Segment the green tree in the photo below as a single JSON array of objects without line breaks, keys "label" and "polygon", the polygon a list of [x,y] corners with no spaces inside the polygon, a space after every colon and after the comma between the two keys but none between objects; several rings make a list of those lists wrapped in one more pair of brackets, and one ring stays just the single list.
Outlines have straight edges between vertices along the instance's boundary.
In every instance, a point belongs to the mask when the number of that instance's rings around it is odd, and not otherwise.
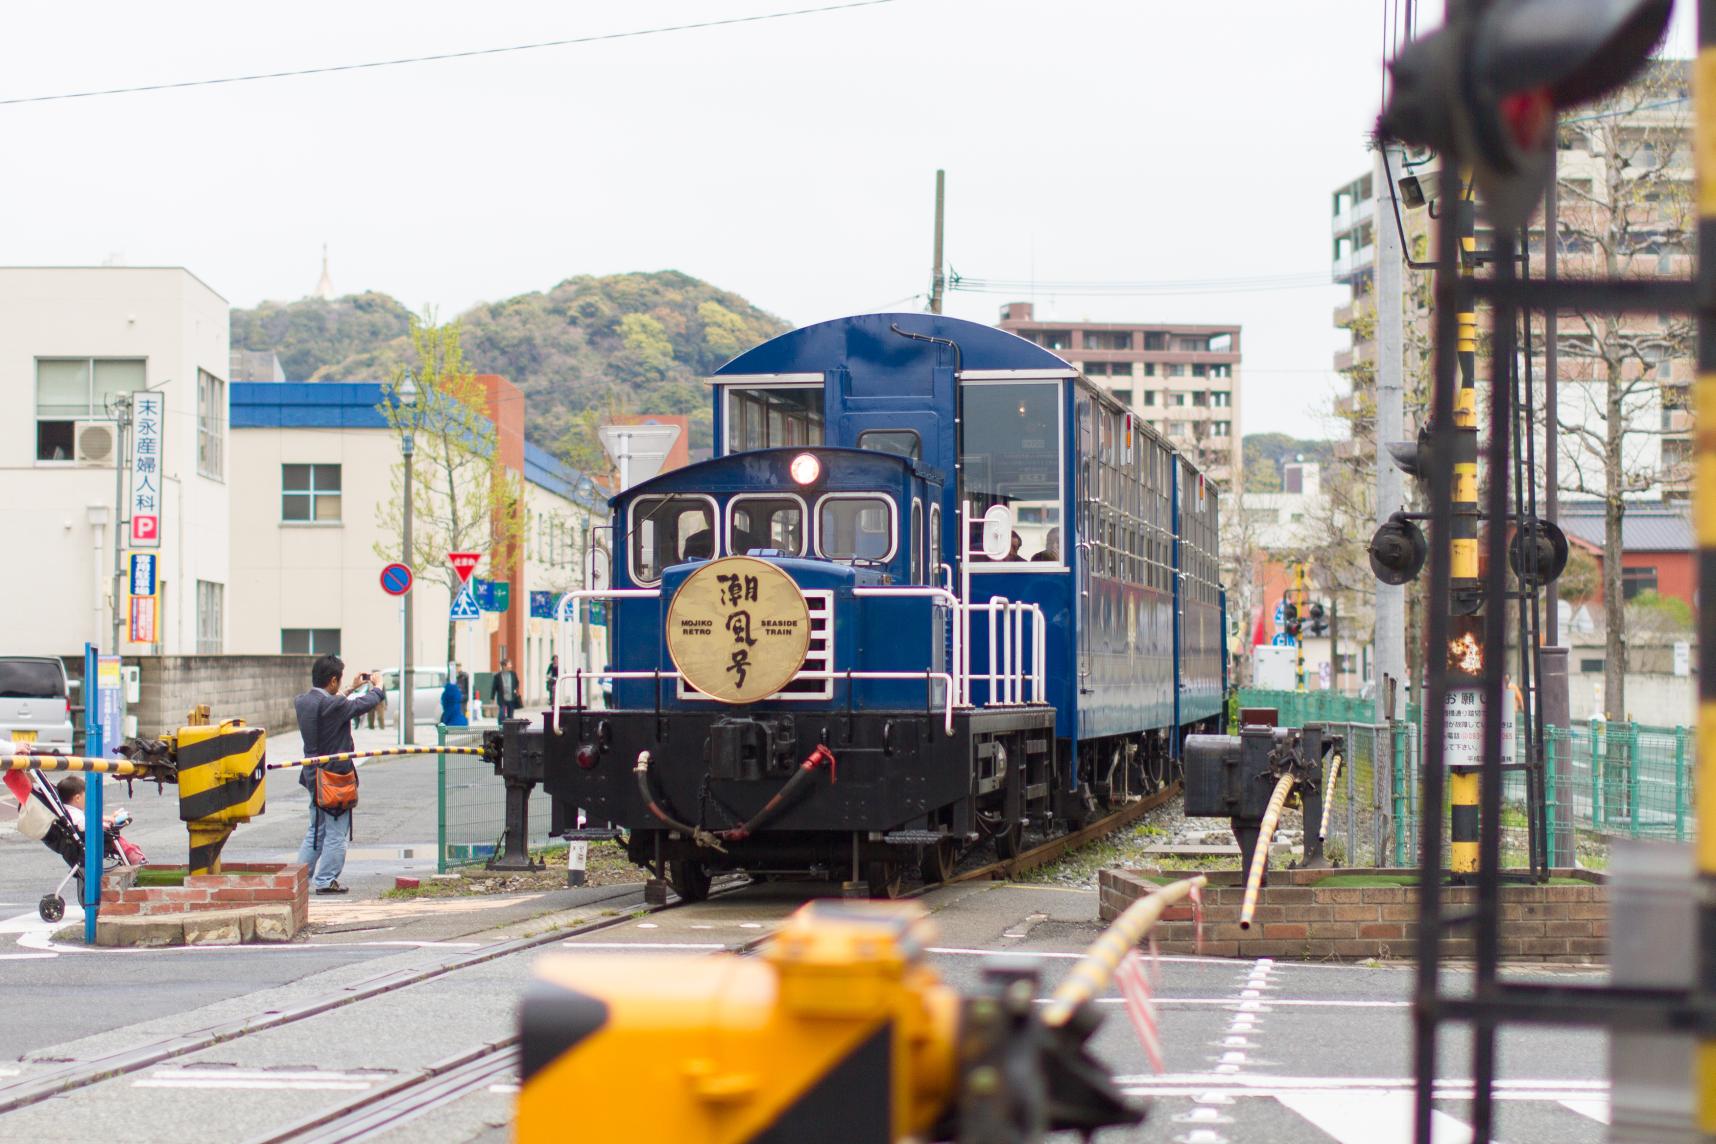
[{"label": "green tree", "polygon": [[[506,469],[499,452],[497,429],[488,414],[487,388],[465,362],[459,324],[437,324],[431,312],[409,321],[412,362],[409,371],[419,391],[414,406],[404,405],[399,396],[408,371],[402,366],[385,386],[379,410],[395,433],[413,432],[413,551],[402,553],[399,541],[378,542],[373,549],[381,559],[399,559],[446,585],[451,595],[459,590],[458,576],[446,563],[446,552],[481,551],[488,555],[490,577],[508,578],[525,531],[521,476]],[[392,496],[378,507],[377,518],[384,536],[403,538],[404,457],[392,470]],[[447,660],[454,658],[454,628],[448,623]]]}]

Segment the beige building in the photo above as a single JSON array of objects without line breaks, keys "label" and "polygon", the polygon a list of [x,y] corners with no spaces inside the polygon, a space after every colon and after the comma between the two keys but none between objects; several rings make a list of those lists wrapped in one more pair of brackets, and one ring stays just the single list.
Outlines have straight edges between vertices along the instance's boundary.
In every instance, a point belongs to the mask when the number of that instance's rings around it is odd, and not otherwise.
[{"label": "beige building", "polygon": [[0,585],[14,605],[2,650],[9,654],[78,654],[87,640],[110,652],[114,647],[116,539],[123,558],[129,500],[128,437],[119,432],[124,402],[145,389],[164,398],[157,492],[160,544],[155,549],[159,601],[152,643],[120,642],[124,654],[182,654],[225,651],[230,616],[229,581],[228,302],[183,268],[67,268],[0,268],[0,393],[9,413],[0,419],[0,484],[13,550],[0,569]]},{"label": "beige building", "polygon": [[[386,562],[376,548],[397,551],[400,538],[384,522],[401,444],[378,410],[383,388],[377,383],[320,383],[245,383],[234,386],[233,532],[234,652],[337,652],[352,669],[392,669],[401,662],[399,602],[384,592],[378,579]],[[428,669],[446,666],[449,626],[455,631],[457,663],[475,674],[497,669],[502,656],[513,659],[528,702],[546,698],[545,676],[556,632],[542,593],[556,594],[582,586],[585,550],[594,548],[606,519],[605,492],[533,446],[523,445],[525,531],[521,569],[513,578],[509,614],[487,613],[479,620],[450,623],[452,596],[443,568],[420,569],[414,590],[413,662]],[[589,633],[593,662],[605,662],[605,627]],[[584,648],[584,632],[574,625],[569,642],[574,649]],[[489,578],[487,557],[474,575]]]},{"label": "beige building", "polygon": [[1240,326],[1214,325],[1067,322],[1038,319],[1031,303],[1015,302],[1002,307],[999,326],[1058,354],[1096,383],[1107,387],[1178,447],[1191,455],[1205,473],[1225,488],[1237,488],[1242,460],[1240,421]]}]

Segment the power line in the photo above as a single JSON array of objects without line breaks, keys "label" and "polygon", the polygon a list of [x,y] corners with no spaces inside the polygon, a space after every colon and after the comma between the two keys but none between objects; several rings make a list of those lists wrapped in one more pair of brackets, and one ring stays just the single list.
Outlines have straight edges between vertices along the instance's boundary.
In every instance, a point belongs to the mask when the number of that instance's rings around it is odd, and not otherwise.
[{"label": "power line", "polygon": [[31,104],[291,78],[465,59],[549,48],[571,46],[746,24],[891,4],[897,0],[849,0],[845,2],[821,6],[553,40],[347,64],[340,64],[194,80],[158,83],[116,88],[0,99],[0,106]]},{"label": "power line", "polygon": [[1125,296],[1186,295],[1283,291],[1336,286],[1328,270],[1303,273],[1199,279],[1143,281],[1108,281],[1086,280],[1056,281],[1025,279],[1019,280],[964,277],[957,274],[950,275],[949,290],[971,293],[1024,295],[1041,294],[1111,297]]}]

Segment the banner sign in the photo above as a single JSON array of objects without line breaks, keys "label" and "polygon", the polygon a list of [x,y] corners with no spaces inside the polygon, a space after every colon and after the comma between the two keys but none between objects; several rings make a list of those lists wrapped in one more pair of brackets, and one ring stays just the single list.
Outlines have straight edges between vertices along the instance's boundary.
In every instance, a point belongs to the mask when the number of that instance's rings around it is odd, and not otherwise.
[{"label": "banner sign", "polygon": [[155,596],[133,596],[130,600],[128,635],[129,642],[143,644],[152,644],[157,642],[156,632],[157,600]]},{"label": "banner sign", "polygon": [[153,597],[157,594],[157,556],[153,553],[134,552],[129,555],[129,594],[134,597],[139,596]]},{"label": "banner sign", "polygon": [[135,547],[159,547],[161,543],[162,470],[164,422],[164,394],[140,390],[132,396],[132,452],[130,482],[130,544]]},{"label": "banner sign", "polygon": [[498,581],[476,578],[471,581],[477,602],[482,611],[503,613],[509,610],[511,585],[509,581]]},{"label": "banner sign", "polygon": [[121,656],[98,656],[97,671],[97,704],[98,720],[102,728],[103,754],[108,757],[119,757],[118,749],[124,742],[124,725],[125,705],[121,669]]},{"label": "banner sign", "polygon": [[552,619],[556,617],[562,594],[548,591],[533,591],[529,593],[531,618]]}]

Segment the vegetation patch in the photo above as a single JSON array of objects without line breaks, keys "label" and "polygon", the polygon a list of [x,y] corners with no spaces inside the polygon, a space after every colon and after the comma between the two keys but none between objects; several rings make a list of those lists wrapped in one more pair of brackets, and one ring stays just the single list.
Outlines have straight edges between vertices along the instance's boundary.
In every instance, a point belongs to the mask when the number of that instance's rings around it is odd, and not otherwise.
[{"label": "vegetation patch", "polygon": [[[567,845],[561,843],[534,851],[532,857],[544,864],[541,870],[530,872],[496,872],[477,866],[462,868],[454,872],[458,876],[432,880],[425,879],[418,887],[386,889],[381,896],[390,899],[444,898],[519,893],[537,893],[567,888]],[[586,872],[586,884],[598,886],[641,882],[645,875],[627,858],[624,846],[616,842],[594,842],[589,844]]]},{"label": "vegetation patch", "polygon": [[188,874],[187,867],[154,867],[146,866],[137,871],[134,885],[141,888],[154,887],[175,887],[182,886]]}]

